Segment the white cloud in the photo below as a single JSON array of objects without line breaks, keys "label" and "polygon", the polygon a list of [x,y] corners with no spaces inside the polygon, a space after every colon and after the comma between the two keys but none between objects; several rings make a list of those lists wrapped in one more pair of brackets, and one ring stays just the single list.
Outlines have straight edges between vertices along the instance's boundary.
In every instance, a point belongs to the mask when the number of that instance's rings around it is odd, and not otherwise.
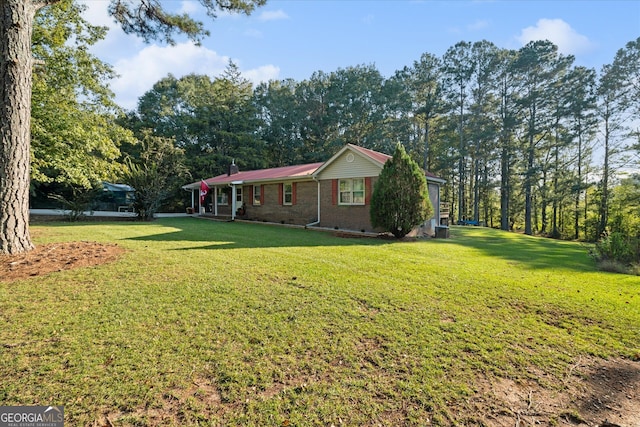
[{"label": "white cloud", "polygon": [[115,65],[115,70],[121,76],[112,82],[112,89],[116,94],[116,100],[123,108],[132,109],[136,107],[138,98],[151,88],[159,80],[171,73],[178,78],[191,73],[202,74],[213,76],[220,74],[228,64],[230,58],[222,56],[211,50],[196,46],[190,42],[170,46],[162,47],[154,44],[146,47],[138,52],[134,56],[118,60]]},{"label": "white cloud", "polygon": [[185,14],[193,15],[197,13],[205,13],[204,9],[199,2],[192,1],[188,0],[183,0],[182,3],[178,13]]},{"label": "white cloud", "polygon": [[290,17],[282,10],[277,10],[275,11],[265,11],[261,12],[258,18],[261,21],[269,21],[287,19]]},{"label": "white cloud", "polygon": [[103,1],[94,1],[84,0],[80,2],[87,7],[83,14],[84,18],[93,25],[97,25],[109,27],[106,37],[91,47],[91,52],[104,61],[108,63],[112,63],[123,55],[129,54],[141,48],[145,45],[142,39],[134,35],[127,35],[107,12],[109,2]]},{"label": "white cloud", "polygon": [[592,48],[592,44],[587,37],[578,33],[567,23],[561,19],[539,19],[535,26],[528,27],[522,30],[521,33],[517,38],[519,42],[523,45],[531,41],[542,40],[548,40],[552,42],[557,46],[560,53],[565,54],[577,54],[588,51]]},{"label": "white cloud", "polygon": [[262,82],[266,82],[270,80],[274,80],[278,78],[280,72],[280,68],[271,64],[267,65],[261,66],[255,69],[242,72],[242,75],[249,80],[254,84],[254,86]]},{"label": "white cloud", "polygon": [[[170,73],[177,78],[193,73],[210,76],[214,78],[220,75],[228,65],[230,58],[203,47],[199,47],[190,42],[186,42],[172,46],[163,47],[155,45],[148,46],[141,50],[134,56],[117,61],[115,68],[120,77],[112,82],[112,89],[116,94],[116,101],[119,105],[128,110],[135,109],[139,97],[152,88],[155,83]],[[280,69],[273,65],[264,65],[252,70],[242,71],[242,75],[248,79],[255,85],[278,77]]]},{"label": "white cloud", "polygon": [[81,0],[78,2],[82,5],[86,6],[86,10],[83,12],[83,16],[93,25],[108,26],[114,26],[114,21],[112,17],[108,15],[108,11],[107,13],[109,3],[104,1],[98,2],[99,1]]},{"label": "white cloud", "polygon": [[[207,75],[213,78],[219,76],[228,64],[231,58],[204,47],[195,46],[192,42],[179,43],[174,46],[160,46],[156,44],[147,45],[139,37],[125,34],[107,13],[108,2],[83,0],[88,9],[82,14],[92,24],[110,27],[107,37],[92,47],[91,52],[103,61],[112,64],[119,77],[113,80],[110,85],[116,96],[116,102],[122,107],[129,110],[137,108],[137,100],[159,80],[171,73],[177,78],[191,73]],[[241,73],[254,84],[278,78],[280,70],[277,66],[268,64]],[[182,6],[183,12],[187,12],[193,2],[183,1]],[[249,31],[248,35],[259,38],[262,33]],[[241,65],[241,60],[233,59],[236,64]]]}]

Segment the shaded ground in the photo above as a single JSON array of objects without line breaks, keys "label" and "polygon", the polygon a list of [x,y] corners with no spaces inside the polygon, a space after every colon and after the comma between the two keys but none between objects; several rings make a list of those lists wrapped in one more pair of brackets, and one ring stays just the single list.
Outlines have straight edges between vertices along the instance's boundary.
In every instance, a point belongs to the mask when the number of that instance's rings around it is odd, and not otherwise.
[{"label": "shaded ground", "polygon": [[[509,379],[479,378],[476,385],[476,392],[467,403],[451,409],[451,414],[461,425],[516,426],[559,425],[563,426],[622,427],[640,427],[640,362],[620,359],[605,360],[595,359],[581,359],[568,370],[562,382],[549,385],[552,379],[539,372],[540,381],[517,382]],[[103,264],[116,259],[125,251],[117,245],[83,241],[40,245],[34,250],[26,254],[12,256],[0,255],[0,281],[7,282],[69,269]],[[195,398],[205,404],[211,414],[225,412],[214,385],[198,384],[188,390],[175,390],[168,394],[165,407],[151,410],[143,408],[132,414],[114,413],[102,415],[94,422],[95,426],[109,426],[121,423],[131,416],[142,416],[152,425],[175,421],[182,405]],[[281,387],[273,392],[273,397],[282,391]]]}]

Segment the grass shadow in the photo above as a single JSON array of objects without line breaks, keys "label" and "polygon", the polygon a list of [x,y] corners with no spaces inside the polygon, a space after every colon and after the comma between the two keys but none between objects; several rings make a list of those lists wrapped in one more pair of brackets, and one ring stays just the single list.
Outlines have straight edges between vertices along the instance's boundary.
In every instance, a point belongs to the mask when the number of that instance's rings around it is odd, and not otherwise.
[{"label": "grass shadow", "polygon": [[[353,246],[381,246],[398,243],[394,240],[367,237],[356,234],[352,237],[338,236],[334,233],[309,229],[288,227],[277,224],[242,222],[225,222],[209,220],[193,217],[161,218],[151,222],[132,221],[128,222],[117,221],[113,222],[50,222],[45,225],[52,228],[99,226],[101,231],[116,239],[135,241],[164,242],[176,242],[168,249],[176,251],[267,248],[324,247]],[[462,252],[473,258],[475,250],[489,256],[503,259],[522,267],[532,269],[558,269],[587,272],[596,270],[595,263],[588,255],[586,248],[582,245],[571,242],[530,236],[483,227],[461,226],[452,226],[450,239],[430,239],[420,240],[411,244],[424,245],[432,245],[435,252],[442,245],[459,245],[466,249]],[[451,259],[447,262],[455,263],[456,259]]]},{"label": "grass shadow", "polygon": [[231,249],[254,248],[287,247],[351,246],[356,245],[382,245],[390,242],[374,238],[340,237],[333,234],[316,230],[289,227],[278,225],[259,223],[233,222],[224,222],[198,219],[194,218],[168,218],[158,220],[153,223],[164,228],[172,228],[170,231],[127,238],[127,240],[143,241],[184,242],[206,242],[206,245],[176,247],[174,250]]},{"label": "grass shadow", "polygon": [[585,247],[574,242],[563,241],[546,238],[529,236],[511,232],[507,232],[484,227],[472,227],[456,226],[451,229],[452,239],[447,242],[451,244],[461,244],[467,247],[472,248],[493,257],[498,257],[532,269],[568,269],[578,271],[594,271],[595,263],[589,256]]}]

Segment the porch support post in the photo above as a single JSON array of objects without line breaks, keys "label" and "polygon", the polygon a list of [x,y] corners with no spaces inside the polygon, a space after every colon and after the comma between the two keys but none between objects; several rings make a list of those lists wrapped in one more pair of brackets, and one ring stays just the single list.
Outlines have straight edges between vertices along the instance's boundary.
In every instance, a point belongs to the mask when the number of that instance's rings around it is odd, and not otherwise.
[{"label": "porch support post", "polygon": [[236,210],[237,209],[236,204],[237,193],[237,189],[235,184],[232,184],[232,206],[231,219],[234,220],[235,220]]},{"label": "porch support post", "polygon": [[317,219],[316,223],[319,224],[321,220],[321,205],[320,182],[321,181],[317,180]]},{"label": "porch support post", "polygon": [[214,216],[218,216],[218,202],[217,204],[218,196],[218,187],[214,187],[213,198],[214,196]]},{"label": "porch support post", "polygon": [[195,209],[195,189],[192,189],[191,192],[191,206],[192,210]]}]

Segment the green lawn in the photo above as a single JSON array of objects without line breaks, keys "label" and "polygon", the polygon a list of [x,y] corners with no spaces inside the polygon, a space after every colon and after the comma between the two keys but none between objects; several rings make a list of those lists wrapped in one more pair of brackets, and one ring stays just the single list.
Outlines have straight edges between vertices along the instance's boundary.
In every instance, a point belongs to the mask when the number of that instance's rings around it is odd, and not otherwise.
[{"label": "green lawn", "polygon": [[339,238],[327,233],[257,224],[211,222],[192,218],[172,218],[149,223],[56,223],[31,226],[37,243],[84,240],[114,242],[128,250],[118,261],[97,267],[72,270],[12,283],[0,282],[0,405],[64,405],[66,425],[147,425],[303,426],[314,425],[398,425],[447,424],[463,416],[472,421],[475,414],[465,404],[474,395],[478,378],[536,379],[546,387],[559,387],[568,370],[580,357],[640,357],[640,277],[598,272],[582,245],[523,236],[478,227],[452,228],[452,239],[403,242],[363,238]]}]

